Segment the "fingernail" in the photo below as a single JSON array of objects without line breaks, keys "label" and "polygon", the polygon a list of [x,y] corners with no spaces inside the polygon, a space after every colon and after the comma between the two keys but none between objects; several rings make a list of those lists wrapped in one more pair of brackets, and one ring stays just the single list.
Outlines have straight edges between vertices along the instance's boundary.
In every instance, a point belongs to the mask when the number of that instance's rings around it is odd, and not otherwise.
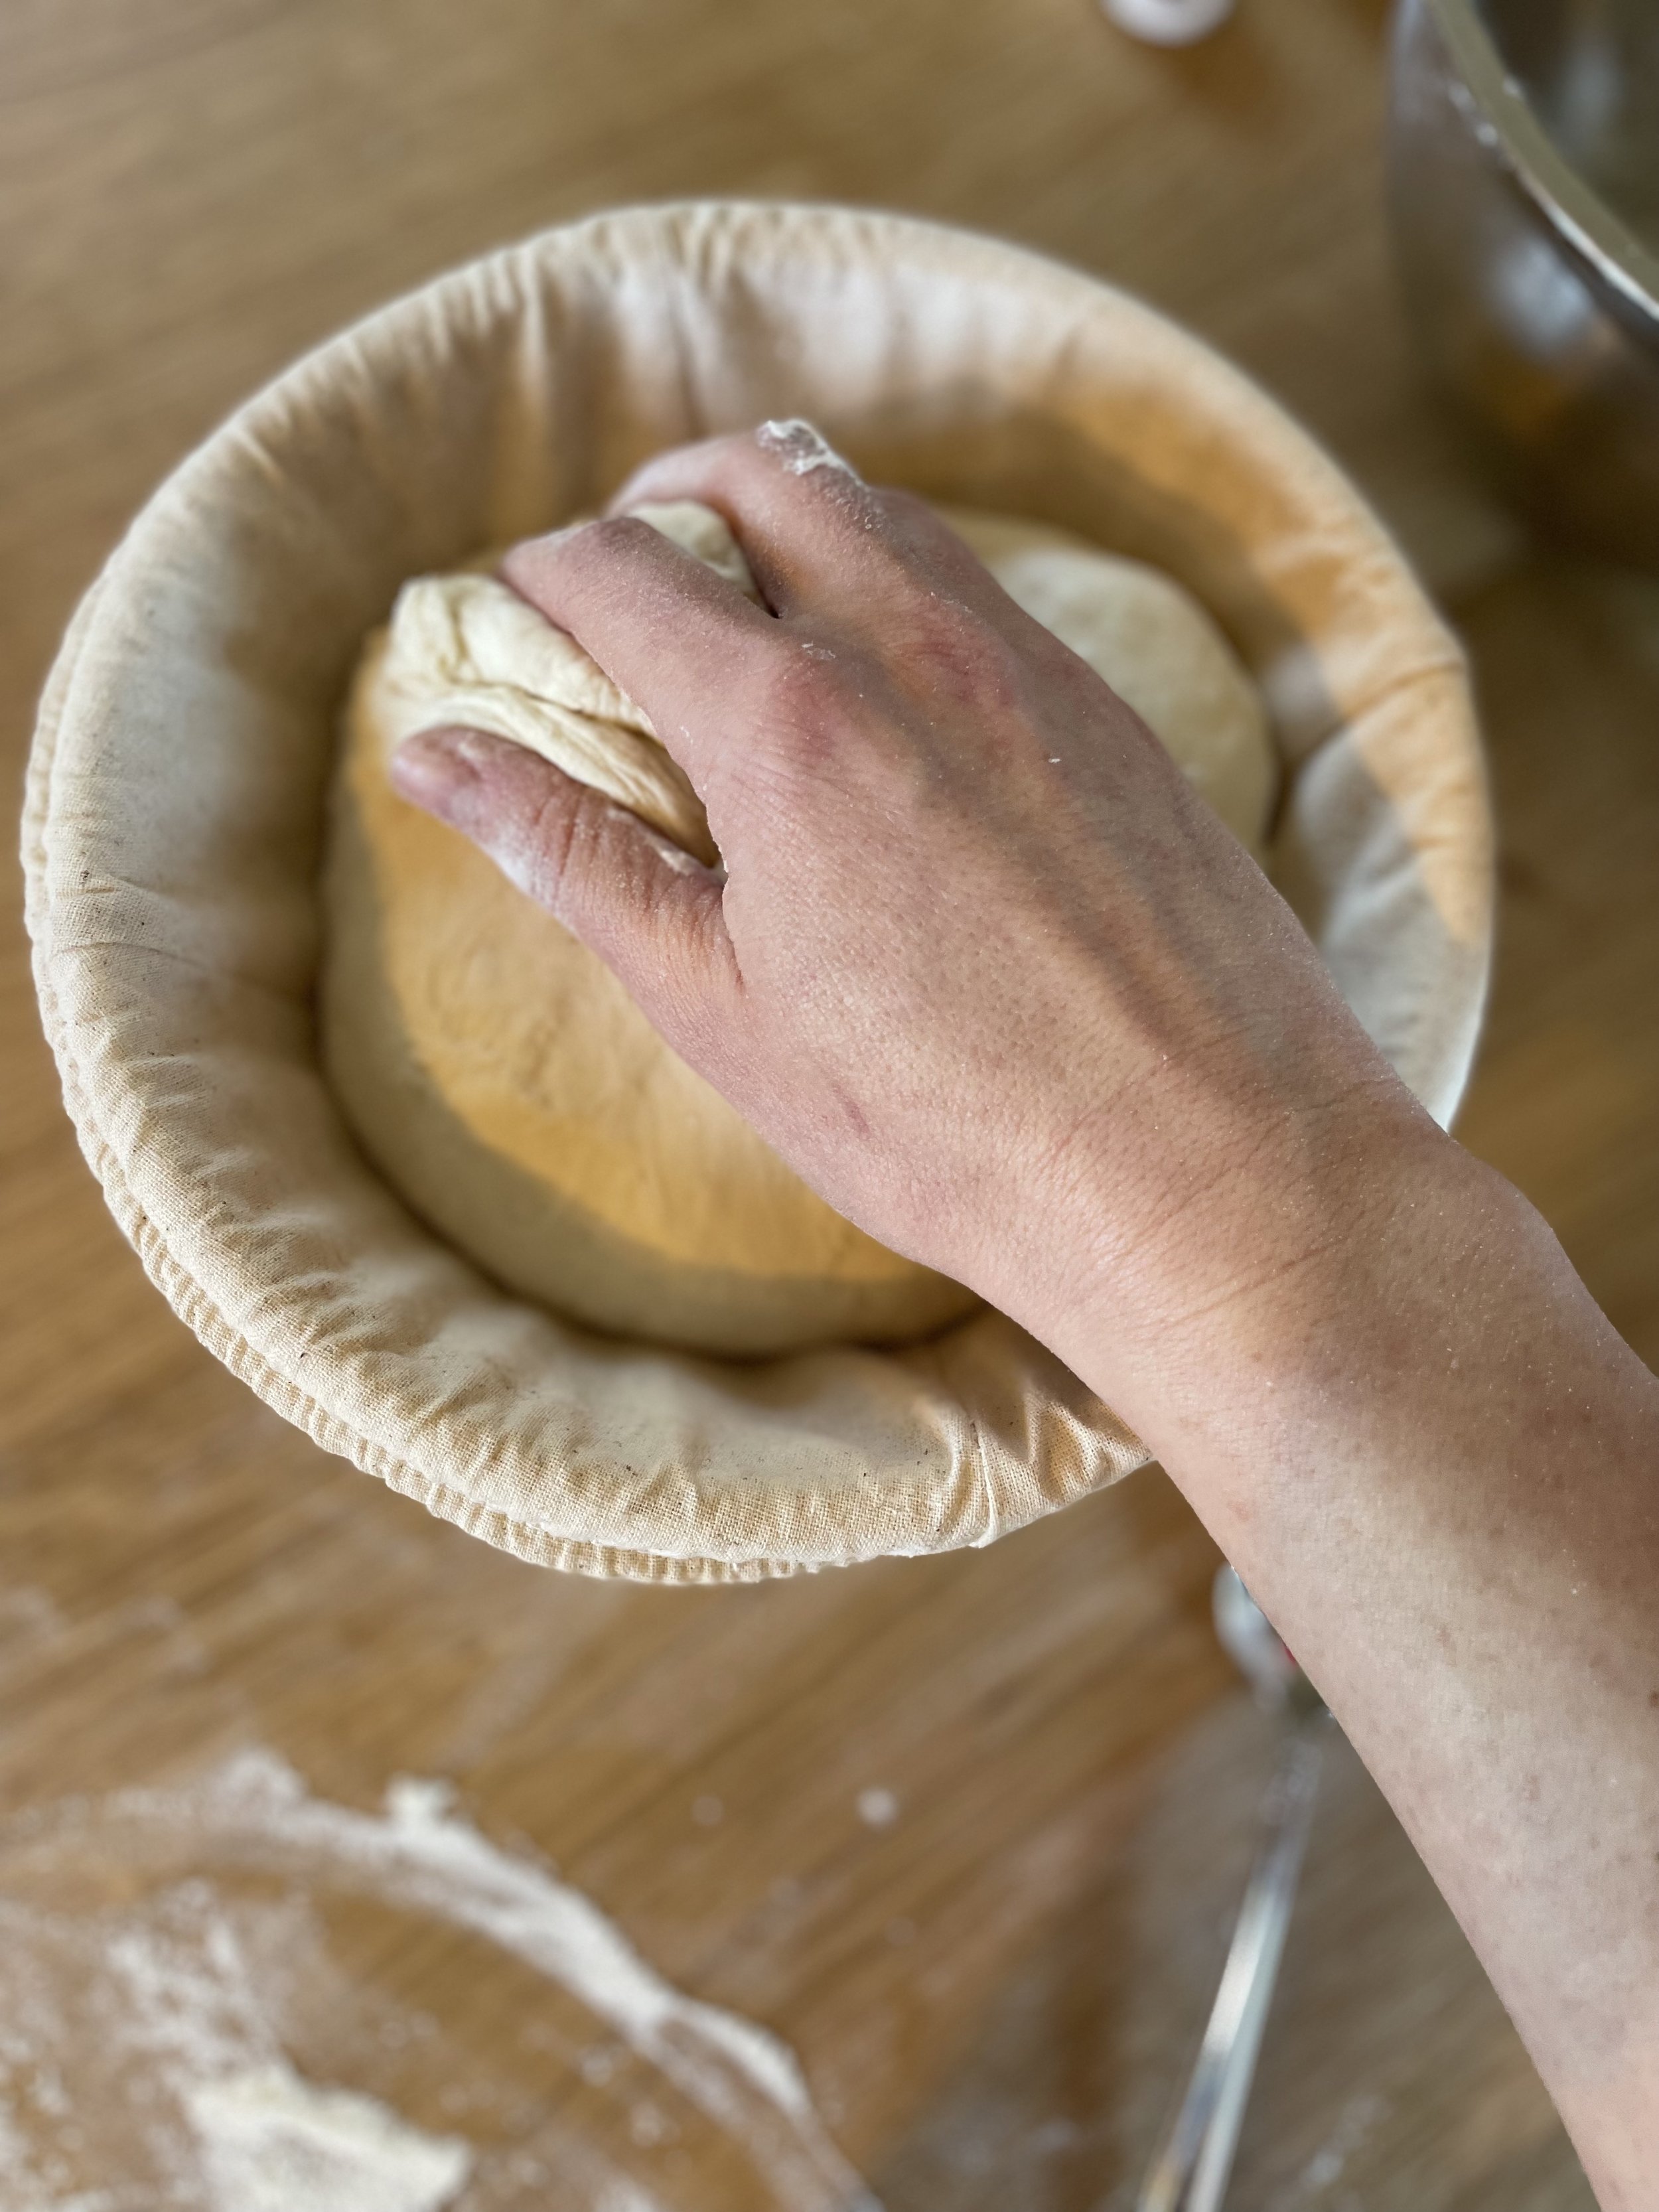
[{"label": "fingernail", "polygon": [[443,818],[451,817],[463,793],[477,781],[477,750],[471,732],[447,728],[420,732],[404,740],[394,751],[389,769],[394,787],[408,800]]}]

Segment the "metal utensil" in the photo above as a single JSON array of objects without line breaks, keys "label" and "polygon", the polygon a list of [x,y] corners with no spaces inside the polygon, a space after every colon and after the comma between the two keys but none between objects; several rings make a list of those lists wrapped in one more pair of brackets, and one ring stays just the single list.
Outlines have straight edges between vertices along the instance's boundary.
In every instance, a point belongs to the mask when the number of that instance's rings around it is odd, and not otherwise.
[{"label": "metal utensil", "polygon": [[1312,1816],[1328,1715],[1316,1692],[1231,1566],[1223,1566],[1215,1579],[1213,1607],[1218,1635],[1263,1705],[1284,1717],[1285,1735],[1279,1765],[1263,1809],[1263,1832],[1194,2069],[1185,2096],[1143,2185],[1138,2212],[1219,2212],[1229,2179],[1277,1974]]},{"label": "metal utensil", "polygon": [[1409,312],[1431,372],[1461,410],[1507,489],[1557,532],[1603,550],[1659,567],[1659,9],[1651,0],[1401,0],[1394,38],[1389,157],[1391,216]]}]

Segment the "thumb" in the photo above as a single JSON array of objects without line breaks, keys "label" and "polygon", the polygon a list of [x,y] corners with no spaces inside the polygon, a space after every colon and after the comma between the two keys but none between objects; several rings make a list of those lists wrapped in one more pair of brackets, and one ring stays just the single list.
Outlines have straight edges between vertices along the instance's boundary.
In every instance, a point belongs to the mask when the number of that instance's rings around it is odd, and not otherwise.
[{"label": "thumb", "polygon": [[392,780],[401,795],[472,839],[514,884],[571,931],[611,968],[654,1025],[688,1058],[701,1059],[697,1041],[722,1019],[739,979],[720,898],[723,878],[623,807],[511,740],[468,729],[442,728],[412,736],[398,747],[392,761]]}]

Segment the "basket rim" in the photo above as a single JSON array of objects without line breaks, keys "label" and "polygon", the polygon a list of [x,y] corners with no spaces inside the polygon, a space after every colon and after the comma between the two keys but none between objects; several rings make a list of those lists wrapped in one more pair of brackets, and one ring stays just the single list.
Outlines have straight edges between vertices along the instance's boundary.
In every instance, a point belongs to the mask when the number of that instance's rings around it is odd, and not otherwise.
[{"label": "basket rim", "polygon": [[[235,410],[165,479],[130,527],[77,610],[46,686],[28,768],[24,832],[26,913],[44,1022],[79,1139],[118,1222],[158,1287],[211,1352],[325,1449],[345,1457],[439,1515],[529,1561],[587,1573],[673,1583],[753,1580],[811,1571],[846,1559],[658,1551],[562,1536],[465,1492],[380,1443],[250,1340],[171,1247],[167,1229],[146,1208],[111,1139],[51,971],[48,854],[53,821],[53,772],[80,666],[95,639],[100,614],[149,515],[226,442],[253,434],[262,416],[363,340],[387,338],[405,318],[427,312],[446,289],[501,272],[608,225],[663,230],[693,221],[729,226],[760,219],[801,234],[854,224],[867,239],[951,263],[958,273],[1012,276],[1069,291],[1082,307],[1108,306],[1163,345],[1201,356],[1234,398],[1311,466],[1369,533],[1372,555],[1417,591],[1403,557],[1348,478],[1270,395],[1198,337],[1103,278],[1018,246],[926,219],[826,203],[696,198],[664,200],[601,211],[471,260],[404,293],[300,356]],[[1111,1480],[1147,1456],[1124,1431],[1103,1480]],[[1462,683],[1461,658],[1447,639],[1443,654],[1425,671]],[[955,1540],[986,1542],[1009,1525],[991,1510],[989,1532]],[[1423,601],[1429,628],[1445,639]]]}]

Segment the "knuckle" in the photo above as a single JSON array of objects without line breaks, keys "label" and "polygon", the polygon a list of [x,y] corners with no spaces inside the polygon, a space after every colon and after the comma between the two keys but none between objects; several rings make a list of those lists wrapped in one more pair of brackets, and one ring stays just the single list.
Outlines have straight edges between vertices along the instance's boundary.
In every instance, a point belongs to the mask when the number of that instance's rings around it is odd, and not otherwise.
[{"label": "knuckle", "polygon": [[760,705],[769,743],[795,749],[820,750],[843,727],[857,691],[857,677],[848,665],[842,648],[796,635],[781,641],[769,655],[759,680]]},{"label": "knuckle", "polygon": [[896,617],[894,637],[895,665],[903,671],[907,684],[975,710],[1001,714],[1019,704],[1030,682],[1026,661],[1014,644],[976,611],[952,600],[929,596],[908,605]]},{"label": "knuckle", "polygon": [[579,604],[585,592],[613,585],[618,570],[635,564],[655,533],[633,517],[608,517],[582,521],[544,537],[529,538],[509,549],[501,561],[499,574],[546,612]]},{"label": "knuckle", "polygon": [[585,559],[596,556],[614,563],[631,562],[642,554],[648,554],[663,541],[649,523],[633,514],[599,517],[581,526],[568,543],[573,550],[579,550]]}]

